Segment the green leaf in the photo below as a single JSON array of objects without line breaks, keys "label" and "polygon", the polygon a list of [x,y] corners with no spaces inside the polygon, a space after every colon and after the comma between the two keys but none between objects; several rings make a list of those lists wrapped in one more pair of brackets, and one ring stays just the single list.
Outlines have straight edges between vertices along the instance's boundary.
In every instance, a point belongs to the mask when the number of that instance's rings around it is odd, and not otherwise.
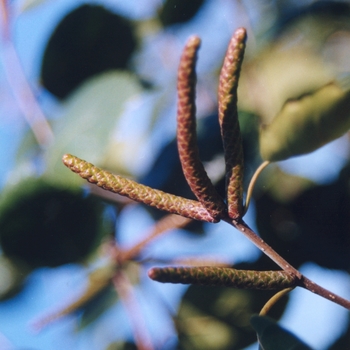
[{"label": "green leaf", "polygon": [[[251,315],[259,312],[268,299],[274,294],[274,292],[257,290],[241,290],[223,287],[208,287],[190,286],[183,298],[175,322],[179,336],[179,350],[240,350],[252,344],[256,341],[256,335],[249,322]],[[271,311],[274,317],[279,318],[283,312],[288,299],[286,298],[275,306]],[[251,267],[254,268],[254,264],[245,264],[238,267],[247,268]]]},{"label": "green leaf", "polygon": [[191,20],[197,13],[205,1],[203,0],[194,0],[190,1],[182,0],[166,0],[164,4],[160,9],[158,13],[159,19],[161,23],[164,27],[170,26],[175,24],[184,23]]},{"label": "green leaf", "polygon": [[298,99],[288,101],[270,125],[262,127],[260,133],[260,152],[264,160],[277,161],[286,159],[290,157],[311,152],[331,141],[341,136],[350,129],[350,90],[344,90],[337,84],[331,83],[309,94],[304,95]]},{"label": "green leaf", "polygon": [[117,341],[117,342],[110,343],[106,349],[107,350],[136,350],[138,349],[136,345],[133,343],[129,341],[130,342]]},{"label": "green leaf", "polygon": [[298,338],[288,331],[284,329],[277,324],[271,319],[265,316],[258,316],[256,315],[251,318],[251,323],[253,327],[256,331],[258,336],[258,340],[260,344],[262,350],[311,350],[311,348],[298,339]]},{"label": "green leaf", "polygon": [[23,12],[34,9],[36,7],[43,4],[44,3],[48,1],[46,0],[26,0],[21,4],[20,8],[21,12]]},{"label": "green leaf", "polygon": [[69,263],[85,261],[100,243],[105,233],[110,231],[105,225],[102,214],[105,206],[99,199],[85,195],[81,189],[71,189],[48,182],[40,178],[28,178],[13,186],[8,186],[2,195],[0,202],[0,238],[1,248],[5,255],[11,259],[18,260],[32,268],[45,266],[54,267]]},{"label": "green leaf", "polygon": [[3,301],[9,298],[12,298],[23,290],[25,286],[25,282],[26,278],[31,271],[31,268],[25,264],[19,262],[8,258],[4,255],[0,255],[0,301]]},{"label": "green leaf", "polygon": [[133,24],[130,20],[111,11],[105,6],[90,4],[82,4],[64,16],[53,32],[46,46],[43,56],[41,70],[41,82],[44,87],[53,94],[62,99],[67,97],[71,92],[87,79],[101,73],[115,69],[128,70],[130,57],[137,47],[137,40]]},{"label": "green leaf", "polygon": [[108,145],[112,138],[112,134],[120,117],[123,112],[127,102],[141,91],[137,78],[129,73],[117,71],[113,71],[100,75],[89,80],[74,92],[68,99],[66,105],[66,112],[53,126],[55,141],[53,146],[46,152],[47,170],[45,175],[64,183],[81,184],[81,180],[76,176],[69,173],[62,163],[62,156],[66,153],[72,153],[82,158],[97,164],[103,164],[101,160]]}]

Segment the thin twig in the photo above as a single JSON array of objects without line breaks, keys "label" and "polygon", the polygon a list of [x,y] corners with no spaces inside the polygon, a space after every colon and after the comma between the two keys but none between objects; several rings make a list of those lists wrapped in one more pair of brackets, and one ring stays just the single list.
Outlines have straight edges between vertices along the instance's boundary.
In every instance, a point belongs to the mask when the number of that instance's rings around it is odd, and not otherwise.
[{"label": "thin twig", "polygon": [[114,266],[106,266],[108,267],[101,268],[94,271],[88,276],[88,285],[86,289],[80,296],[57,311],[46,315],[33,323],[33,328],[37,331],[41,331],[45,327],[53,322],[78,310],[85,306],[88,302],[105,289],[110,285],[114,271]]},{"label": "thin twig", "polygon": [[261,238],[242,220],[232,220],[228,217],[225,221],[229,223],[229,224],[233,226],[242,233],[253,243],[266,255],[272,259],[279,267],[290,274],[295,276],[299,279],[301,279],[302,275],[298,270],[293,267],[273,249]]},{"label": "thin twig", "polygon": [[303,275],[283,258],[262,239],[242,220],[231,220],[230,218],[222,219],[227,222],[233,226],[241,232],[253,243],[265,254],[273,261],[285,271],[293,276],[298,278],[297,285],[306,289],[329,300],[350,310],[350,301],[343,298],[320,286],[314,282],[310,280]]},{"label": "thin twig", "polygon": [[2,51],[2,55],[5,75],[15,98],[18,106],[31,129],[39,145],[44,148],[50,144],[53,141],[54,137],[52,130],[38,102],[26,77],[16,50],[11,39],[9,26],[10,26],[8,11],[5,0],[1,2],[4,21],[3,24],[3,40],[4,46]]},{"label": "thin twig", "polygon": [[134,294],[133,288],[131,283],[126,275],[123,271],[118,271],[113,279],[113,283],[122,303],[126,310],[132,326],[134,334],[135,342],[139,350],[153,350],[154,348],[144,320],[141,312],[140,307]]},{"label": "thin twig", "polygon": [[343,298],[339,296],[317,284],[303,275],[301,280],[298,282],[298,286],[299,286],[308,290],[315,294],[316,294],[329,300],[350,310],[350,301]]},{"label": "thin twig", "polygon": [[155,224],[146,238],[141,241],[128,250],[123,252],[123,251],[120,252],[118,257],[119,261],[124,261],[129,260],[133,258],[138,255],[145,246],[161,235],[171,230],[184,227],[192,221],[191,219],[180,216],[179,215],[169,214],[164,217],[155,223]]}]

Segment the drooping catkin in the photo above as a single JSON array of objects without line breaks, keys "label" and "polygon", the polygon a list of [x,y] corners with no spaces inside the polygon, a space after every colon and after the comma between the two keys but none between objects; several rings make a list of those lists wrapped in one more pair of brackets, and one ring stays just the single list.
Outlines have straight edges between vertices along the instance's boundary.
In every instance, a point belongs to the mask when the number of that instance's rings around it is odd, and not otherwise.
[{"label": "drooping catkin", "polygon": [[220,218],[226,210],[225,203],[216,190],[208,176],[200,159],[197,143],[196,126],[196,113],[195,96],[196,74],[195,68],[196,64],[197,54],[200,44],[200,39],[196,36],[191,36],[184,47],[179,66],[177,88],[178,93],[177,114],[177,142],[180,159],[184,175],[192,191],[205,208],[208,210],[209,214],[215,218]]},{"label": "drooping catkin", "polygon": [[230,41],[221,72],[218,91],[219,119],[225,155],[226,169],[226,181],[227,193],[228,211],[230,218],[235,219],[240,218],[243,213],[243,154],[242,141],[238,119],[237,102],[237,91],[239,76],[244,54],[246,35],[246,30],[243,28],[239,28],[235,32]]},{"label": "drooping catkin", "polygon": [[63,156],[63,163],[71,170],[88,181],[104,189],[127,197],[131,199],[165,211],[193,219],[202,221],[213,222],[217,221],[210,215],[200,202],[173,195],[138,183],[132,180],[116,175],[110,173],[72,155],[67,154]]},{"label": "drooping catkin", "polygon": [[263,271],[239,270],[231,268],[206,266],[208,267],[176,267],[152,268],[148,273],[150,278],[159,282],[168,283],[176,283],[215,286],[224,286],[245,289],[277,290],[295,286],[297,281],[295,277],[281,270],[279,271]]}]

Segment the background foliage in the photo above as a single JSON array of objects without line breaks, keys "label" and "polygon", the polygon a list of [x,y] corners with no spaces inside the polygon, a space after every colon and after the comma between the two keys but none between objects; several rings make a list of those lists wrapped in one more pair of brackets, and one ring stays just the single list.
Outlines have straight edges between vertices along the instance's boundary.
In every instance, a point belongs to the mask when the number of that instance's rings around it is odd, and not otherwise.
[{"label": "background foliage", "polygon": [[[310,115],[304,104],[306,95],[313,107],[321,103],[318,91],[334,81],[348,91],[350,36],[349,29],[350,3],[346,1],[247,1],[230,0],[182,1],[178,0],[130,2],[129,6],[122,1],[74,2],[28,1],[1,2],[9,17],[3,17],[0,113],[1,122],[2,192],[0,200],[0,240],[2,254],[0,258],[0,348],[56,349],[58,344],[65,349],[134,349],[137,334],[156,349],[256,349],[256,334],[266,342],[266,349],[275,349],[268,335],[272,328],[287,345],[285,333],[269,319],[249,319],[259,312],[272,293],[219,288],[161,285],[148,279],[146,272],[150,266],[198,262],[226,264],[248,269],[273,269],[274,265],[228,226],[195,223],[173,230],[146,246],[122,266],[138,305],[130,313],[122,289],[105,283],[111,276],[109,261],[114,241],[125,251],[147,236],[152,227],[165,214],[129,202],[117,196],[111,197],[85,185],[62,165],[61,158],[64,153],[71,153],[118,174],[124,174],[146,185],[189,198],[193,197],[183,177],[175,143],[176,70],[182,46],[190,34],[197,33],[203,40],[198,63],[198,135],[201,158],[219,191],[224,192],[223,154],[216,112],[216,94],[218,75],[229,38],[235,28],[243,26],[248,29],[248,43],[239,92],[239,108],[245,155],[245,184],[262,160],[259,149],[274,157],[276,153],[263,143],[264,137],[278,145],[278,160],[300,153],[298,149],[309,149],[309,142],[314,136],[303,126]],[[283,257],[333,291],[349,298],[349,242],[350,220],[349,139],[346,135],[311,154],[276,163],[267,170],[259,181],[247,220]],[[350,343],[349,313],[335,305],[302,291],[295,291],[274,308],[270,315],[312,347],[319,349],[345,349]],[[334,109],[331,100],[320,119],[312,119],[320,132],[333,136],[316,144],[315,149],[349,130],[350,115],[345,107]],[[73,311],[34,335],[32,324],[42,316],[54,315],[57,310]],[[13,58],[13,43],[36,99],[29,99]],[[102,287],[88,301],[70,309],[64,309],[92,286]],[[340,132],[322,131],[323,120],[333,120],[339,116]],[[298,123],[285,111],[294,103],[306,112]],[[277,115],[280,121],[274,134],[265,136],[258,125],[269,125]],[[31,39],[37,20],[48,18],[36,40]],[[35,118],[41,108],[49,122],[47,129]],[[26,112],[33,121],[31,129],[22,118]],[[290,346],[307,346],[292,338]],[[21,102],[26,106],[25,113],[20,108]],[[34,125],[39,126],[39,139]]]}]

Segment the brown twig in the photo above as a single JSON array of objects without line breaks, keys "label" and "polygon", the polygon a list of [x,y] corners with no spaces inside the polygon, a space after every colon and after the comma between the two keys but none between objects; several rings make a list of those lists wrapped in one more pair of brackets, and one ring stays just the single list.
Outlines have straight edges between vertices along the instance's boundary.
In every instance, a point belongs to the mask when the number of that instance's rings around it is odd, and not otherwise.
[{"label": "brown twig", "polygon": [[229,218],[223,219],[244,234],[249,240],[253,243],[265,254],[269,257],[279,266],[285,271],[298,279],[297,285],[306,289],[329,300],[350,310],[350,301],[347,300],[339,296],[320,286],[314,282],[310,280],[303,275],[283,258],[263,240],[242,220],[232,220]]},{"label": "brown twig", "polygon": [[3,39],[4,47],[2,51],[2,55],[4,66],[4,70],[7,80],[15,98],[18,106],[31,129],[39,145],[44,148],[50,144],[53,141],[54,137],[52,130],[40,106],[26,77],[16,50],[11,39],[10,27],[9,10],[5,0],[2,0],[0,9],[3,15]]},{"label": "brown twig", "polygon": [[140,307],[134,294],[132,285],[128,278],[122,271],[118,271],[118,272],[113,279],[113,283],[122,303],[126,310],[132,326],[136,345],[139,350],[153,350],[154,348],[144,320],[141,312]]},{"label": "brown twig", "polygon": [[74,312],[80,309],[85,306],[88,302],[105,289],[110,285],[114,272],[114,267],[113,265],[98,269],[94,271],[88,276],[89,278],[88,285],[86,289],[80,296],[57,311],[46,315],[33,323],[33,327],[36,331],[40,331],[46,326],[57,320]]},{"label": "brown twig", "polygon": [[343,298],[339,296],[317,284],[303,275],[300,281],[299,280],[298,286],[299,286],[312,292],[313,293],[318,295],[350,310],[350,301]]},{"label": "brown twig", "polygon": [[226,206],[208,176],[200,159],[197,145],[196,126],[196,116],[195,93],[196,76],[195,67],[197,54],[200,44],[200,39],[196,36],[192,36],[187,42],[184,48],[180,61],[178,72],[178,78],[177,89],[178,93],[177,116],[177,142],[180,159],[184,175],[192,191],[213,218],[218,219],[226,212]]},{"label": "brown twig", "polygon": [[290,274],[295,276],[299,279],[301,279],[302,275],[298,270],[293,267],[274,250],[261,238],[242,220],[231,220],[230,218],[222,219],[227,222],[241,232],[265,254],[269,257],[282,269]]},{"label": "brown twig", "polygon": [[155,224],[146,238],[141,241],[128,250],[126,251],[121,251],[118,258],[120,261],[124,261],[129,260],[133,258],[139,254],[144,247],[156,238],[165,233],[171,230],[184,227],[192,221],[191,219],[180,216],[179,215],[169,214],[164,217],[155,223]]},{"label": "brown twig", "polygon": [[[243,213],[242,194],[242,181],[243,163],[241,139],[237,115],[237,86],[240,68],[243,56],[246,33],[244,29],[240,28],[235,32],[228,49],[220,78],[219,97],[219,117],[224,145],[226,162],[228,173],[227,179],[228,183],[227,193],[228,205],[228,211],[220,212],[220,217],[241,232],[249,239],[265,254],[286,272],[296,285],[309,290],[350,310],[350,302],[318,285],[304,276],[276,252],[253,231],[241,218]],[[185,217],[208,222],[216,222],[217,218],[213,217],[200,202],[193,201],[144,186],[135,182],[102,170],[76,157],[66,154],[63,158],[64,164],[83,178],[103,188],[157,208],[181,215]],[[195,132],[195,125],[192,120],[194,116],[193,103],[194,96],[188,94],[179,98],[184,100],[185,112],[180,112],[180,119],[186,114],[191,125],[184,133],[190,134]],[[196,51],[200,42],[193,38],[194,42],[190,43],[191,59],[184,58],[184,63],[194,65]],[[186,71],[187,77],[180,77],[180,81],[184,78],[186,87],[193,90],[193,75],[194,69]],[[192,136],[187,134],[185,143],[193,144]],[[197,176],[204,176],[201,171]],[[196,173],[192,172],[190,178]]]}]

